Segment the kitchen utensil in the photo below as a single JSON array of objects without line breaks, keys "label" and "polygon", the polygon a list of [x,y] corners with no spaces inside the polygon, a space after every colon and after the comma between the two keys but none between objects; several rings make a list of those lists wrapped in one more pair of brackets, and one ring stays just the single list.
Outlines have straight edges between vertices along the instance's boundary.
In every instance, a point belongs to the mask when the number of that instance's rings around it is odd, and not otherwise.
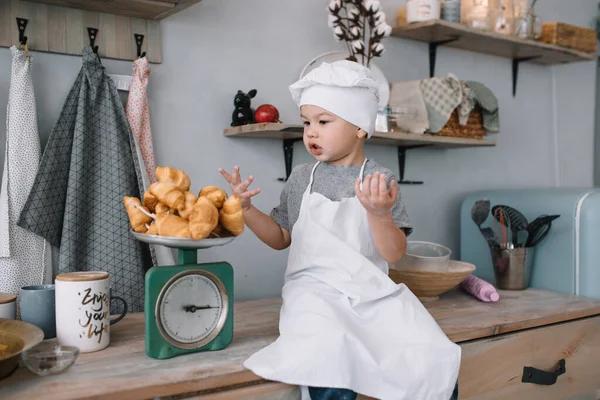
[{"label": "kitchen utensil", "polygon": [[494,213],[494,217],[496,222],[499,227],[501,240],[500,245],[501,248],[507,248],[508,246],[507,228],[502,210],[500,209],[496,209]]},{"label": "kitchen utensil", "polygon": [[434,243],[422,241],[408,241],[407,246],[406,253],[397,265],[398,268],[403,269],[414,269],[436,271],[443,271],[447,270],[452,251],[448,247]]},{"label": "kitchen utensil", "polygon": [[529,224],[528,229],[528,237],[525,243],[525,247],[533,247],[539,243],[546,237],[549,232],[552,225],[552,221],[560,217],[560,215],[542,215],[537,218]]},{"label": "kitchen utensil", "polygon": [[131,233],[139,240],[151,244],[158,244],[179,249],[178,265],[151,267],[146,274],[145,283],[145,349],[147,356],[157,359],[166,359],[185,354],[204,351],[216,351],[226,348],[233,340],[233,325],[234,311],[233,307],[234,277],[232,266],[227,262],[197,263],[197,249],[229,244],[234,238],[193,240],[169,238],[142,234]]},{"label": "kitchen utensil", "polygon": [[506,290],[519,290],[526,289],[529,285],[532,270],[532,266],[534,251],[534,247],[519,247],[514,249],[498,248],[492,248],[491,253],[493,266],[496,282],[496,288]]},{"label": "kitchen utensil", "polygon": [[424,270],[412,269],[402,269],[394,267],[389,268],[389,277],[396,283],[402,283],[406,285],[412,293],[422,301],[427,301],[436,300],[443,293],[459,285],[465,279],[476,269],[475,265],[460,261],[450,260],[447,268],[443,271]]},{"label": "kitchen utensil", "polygon": [[20,355],[25,351],[42,342],[45,333],[38,327],[32,324],[18,320],[8,319],[0,319],[0,344],[8,345],[8,349],[0,352],[0,379],[9,376],[18,366]]},{"label": "kitchen utensil", "polygon": [[509,229],[512,237],[512,244],[516,247],[523,247],[519,245],[518,236],[518,232],[527,229],[528,223],[527,219],[521,212],[514,208],[506,205],[496,205],[492,207],[492,212],[496,217],[496,210],[502,210],[502,214],[504,217],[506,225]]},{"label": "kitchen utensil", "polygon": [[53,374],[57,374],[65,371],[73,365],[77,358],[80,352],[78,348],[73,346],[62,346],[55,343],[46,341],[34,347],[23,352],[22,359],[27,368],[39,376],[45,376]]},{"label": "kitchen utensil", "polygon": [[490,211],[490,203],[489,199],[484,198],[478,200],[473,203],[471,210],[471,217],[474,222],[478,227],[490,247],[494,247],[498,245],[498,240],[497,242],[496,236],[491,228],[487,227],[482,228],[481,225],[484,223],[488,216]]}]

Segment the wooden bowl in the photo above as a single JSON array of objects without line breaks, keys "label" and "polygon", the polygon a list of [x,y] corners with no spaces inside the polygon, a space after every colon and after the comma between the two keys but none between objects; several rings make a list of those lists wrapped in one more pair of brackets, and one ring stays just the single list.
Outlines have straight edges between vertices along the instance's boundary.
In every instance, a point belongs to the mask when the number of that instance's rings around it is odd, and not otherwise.
[{"label": "wooden bowl", "polygon": [[407,269],[389,268],[389,277],[396,283],[402,283],[406,285],[412,293],[422,301],[428,301],[437,300],[440,295],[454,288],[470,275],[476,269],[475,265],[460,261],[450,260],[447,270],[440,271]]},{"label": "wooden bowl", "polygon": [[38,327],[34,325],[17,320],[7,319],[0,319],[0,379],[4,378],[12,374],[18,365],[19,359],[22,352],[31,348],[42,342],[44,335],[43,331]]}]

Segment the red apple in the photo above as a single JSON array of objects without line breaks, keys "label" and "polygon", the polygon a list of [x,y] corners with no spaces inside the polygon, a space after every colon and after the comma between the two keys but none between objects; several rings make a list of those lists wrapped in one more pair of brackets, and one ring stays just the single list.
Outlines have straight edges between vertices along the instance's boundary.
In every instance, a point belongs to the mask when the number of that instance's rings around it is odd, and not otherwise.
[{"label": "red apple", "polygon": [[257,123],[262,123],[279,122],[279,113],[276,107],[272,105],[268,104],[263,104],[256,109],[254,116]]}]

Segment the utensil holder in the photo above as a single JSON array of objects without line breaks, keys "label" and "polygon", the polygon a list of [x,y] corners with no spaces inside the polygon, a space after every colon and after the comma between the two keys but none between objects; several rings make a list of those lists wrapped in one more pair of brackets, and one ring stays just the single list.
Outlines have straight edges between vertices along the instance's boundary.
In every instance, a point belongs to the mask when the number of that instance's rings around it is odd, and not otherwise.
[{"label": "utensil holder", "polygon": [[532,270],[534,251],[534,247],[524,247],[509,249],[508,248],[490,248],[497,288],[504,290],[523,290],[529,287],[530,279]]}]

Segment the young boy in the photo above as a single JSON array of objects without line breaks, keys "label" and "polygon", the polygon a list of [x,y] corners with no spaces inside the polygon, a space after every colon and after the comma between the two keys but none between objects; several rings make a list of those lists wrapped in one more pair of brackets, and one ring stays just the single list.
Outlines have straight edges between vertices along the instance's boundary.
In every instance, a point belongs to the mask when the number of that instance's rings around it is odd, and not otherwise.
[{"label": "young boy", "polygon": [[282,293],[283,303],[280,316],[280,336],[276,341],[250,357],[243,365],[262,378],[307,387],[311,399],[355,399],[358,393],[380,399],[445,400],[450,398],[457,379],[461,353],[460,347],[449,340],[417,298],[403,285],[396,285],[388,276],[388,263],[398,262],[406,251],[406,237],[412,230],[398,192],[397,182],[389,171],[364,156],[364,141],[374,133],[379,95],[377,85],[369,69],[355,62],[340,61],[330,64],[324,63],[291,86],[292,97],[299,107],[304,125],[304,145],[317,161],[312,165],[300,165],[294,169],[281,195],[281,203],[268,216],[251,205],[251,198],[259,193],[259,189],[249,190],[253,176],[242,182],[237,165],[231,174],[220,170],[231,186],[232,192],[242,199],[246,225],[265,243],[275,249],[290,248]]}]

